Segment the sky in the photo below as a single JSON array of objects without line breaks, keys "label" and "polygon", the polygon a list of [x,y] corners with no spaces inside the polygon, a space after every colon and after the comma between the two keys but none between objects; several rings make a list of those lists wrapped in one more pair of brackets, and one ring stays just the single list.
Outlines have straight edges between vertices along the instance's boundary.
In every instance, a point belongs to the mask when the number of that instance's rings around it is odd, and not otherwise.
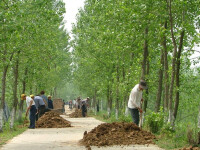
[{"label": "sky", "polygon": [[65,2],[66,13],[64,17],[65,23],[66,21],[65,25],[65,29],[66,28],[68,32],[71,32],[72,27],[72,23],[76,23],[76,15],[78,12],[78,10],[81,6],[83,9],[84,5],[84,1],[86,0],[63,0],[64,4]]}]

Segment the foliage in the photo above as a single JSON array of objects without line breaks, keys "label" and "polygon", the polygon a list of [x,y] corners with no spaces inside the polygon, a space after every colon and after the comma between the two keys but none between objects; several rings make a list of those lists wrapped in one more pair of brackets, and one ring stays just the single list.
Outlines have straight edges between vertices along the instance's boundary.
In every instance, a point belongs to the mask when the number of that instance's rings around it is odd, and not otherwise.
[{"label": "foliage", "polygon": [[164,124],[164,118],[165,116],[163,112],[163,111],[162,107],[158,113],[154,112],[149,112],[147,116],[146,114],[145,120],[145,124],[148,129],[153,133],[157,133],[160,132],[160,131]]}]

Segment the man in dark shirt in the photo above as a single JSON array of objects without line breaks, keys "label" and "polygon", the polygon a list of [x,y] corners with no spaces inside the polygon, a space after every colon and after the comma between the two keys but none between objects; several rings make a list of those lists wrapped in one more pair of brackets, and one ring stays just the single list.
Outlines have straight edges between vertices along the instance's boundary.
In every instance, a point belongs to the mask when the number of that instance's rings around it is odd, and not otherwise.
[{"label": "man in dark shirt", "polygon": [[45,103],[45,107],[48,108],[48,99],[46,95],[45,96],[45,91],[41,91],[40,93],[40,97],[42,97],[43,98]]},{"label": "man in dark shirt", "polygon": [[42,97],[41,97],[37,95],[37,96],[34,97],[34,101],[36,106],[37,111],[36,120],[37,122],[38,118],[40,118],[45,112],[45,103]]},{"label": "man in dark shirt", "polygon": [[81,101],[81,104],[82,116],[85,117],[87,116],[87,107],[89,107],[88,100],[89,102],[89,97],[87,97],[87,99]]},{"label": "man in dark shirt", "polygon": [[49,109],[53,109],[53,102],[51,98],[52,98],[49,94],[48,96],[48,107]]}]

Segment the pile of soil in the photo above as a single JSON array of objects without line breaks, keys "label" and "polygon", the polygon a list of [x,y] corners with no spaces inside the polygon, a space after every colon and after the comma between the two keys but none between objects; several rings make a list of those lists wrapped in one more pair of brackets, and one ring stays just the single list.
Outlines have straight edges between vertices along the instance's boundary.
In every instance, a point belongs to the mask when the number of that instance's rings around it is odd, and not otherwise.
[{"label": "pile of soil", "polygon": [[47,112],[41,117],[39,119],[36,123],[36,128],[58,128],[71,127],[71,123],[63,118],[61,117],[60,116],[58,113],[52,111],[48,111],[50,112]]},{"label": "pile of soil", "polygon": [[62,99],[54,99],[53,102],[54,109],[63,109],[64,105],[64,103]]},{"label": "pile of soil", "polygon": [[74,112],[70,114],[69,115],[70,118],[81,118],[82,117],[82,113],[81,109],[75,109],[75,112]]},{"label": "pile of soil", "polygon": [[94,146],[98,146],[98,147],[102,146],[117,145],[121,145],[140,144],[154,144],[153,140],[156,137],[149,132],[141,130],[138,126],[133,123],[117,122],[113,122],[115,123],[104,123],[98,126],[93,129],[88,133],[85,130],[83,138],[80,142],[87,147]]}]

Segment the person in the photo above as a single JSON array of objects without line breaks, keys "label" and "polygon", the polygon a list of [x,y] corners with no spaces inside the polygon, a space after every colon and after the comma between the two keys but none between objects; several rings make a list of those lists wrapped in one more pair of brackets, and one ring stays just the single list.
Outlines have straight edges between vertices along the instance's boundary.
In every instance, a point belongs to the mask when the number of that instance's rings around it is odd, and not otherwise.
[{"label": "person", "polygon": [[34,97],[34,101],[36,106],[37,111],[36,118],[36,122],[38,119],[39,118],[45,113],[45,103],[43,99],[43,98],[38,95]]},{"label": "person", "polygon": [[81,98],[79,96],[77,99],[77,108],[80,109],[81,107]]},{"label": "person", "polygon": [[53,102],[51,98],[53,97],[49,95],[48,96],[48,107],[49,109],[53,109]]},{"label": "person", "polygon": [[25,95],[27,94],[22,94],[21,96],[21,100],[26,100],[27,107],[26,114],[26,118],[30,110],[29,118],[30,120],[30,124],[28,128],[31,129],[35,129],[35,123],[36,117],[35,119],[36,111],[37,111],[36,108],[34,100],[30,97],[28,96]]},{"label": "person", "polygon": [[41,91],[40,93],[40,97],[42,97],[43,98],[45,103],[45,107],[48,108],[48,98],[46,96],[45,94],[44,96],[45,92],[46,91]]},{"label": "person", "polygon": [[86,100],[82,100],[81,103],[82,116],[85,117],[87,116],[87,107],[89,106],[88,101],[89,101],[89,97],[88,96]]},{"label": "person", "polygon": [[72,100],[70,100],[69,103],[69,109],[72,110]]},{"label": "person", "polygon": [[135,85],[131,92],[129,97],[128,106],[133,122],[138,126],[139,124],[139,112],[141,113],[143,112],[141,106],[141,102],[143,102],[142,93],[144,89],[147,89],[147,86],[145,81],[143,80],[141,80],[140,83]]}]

